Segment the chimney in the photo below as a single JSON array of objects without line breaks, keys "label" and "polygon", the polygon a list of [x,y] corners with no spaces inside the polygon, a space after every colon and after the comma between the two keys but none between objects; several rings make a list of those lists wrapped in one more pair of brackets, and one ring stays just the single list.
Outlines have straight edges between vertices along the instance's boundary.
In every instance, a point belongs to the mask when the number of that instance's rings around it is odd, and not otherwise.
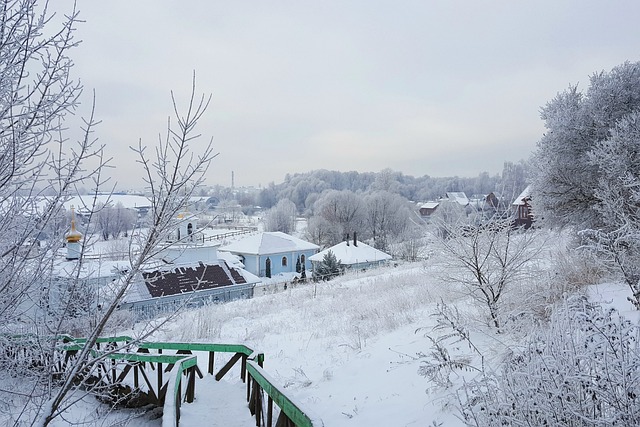
[{"label": "chimney", "polygon": [[356,233],[354,230],[353,235],[353,244],[356,248],[357,246],[357,240]]},{"label": "chimney", "polygon": [[349,246],[349,241],[350,237],[348,232],[346,235],[346,245]]}]

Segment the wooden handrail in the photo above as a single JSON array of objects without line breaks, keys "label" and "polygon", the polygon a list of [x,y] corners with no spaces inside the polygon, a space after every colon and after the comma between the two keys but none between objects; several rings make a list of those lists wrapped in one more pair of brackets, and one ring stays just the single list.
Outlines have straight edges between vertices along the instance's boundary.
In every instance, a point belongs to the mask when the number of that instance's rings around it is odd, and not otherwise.
[{"label": "wooden handrail", "polygon": [[[298,427],[315,427],[324,426],[322,420],[302,410],[300,405],[296,403],[279,388],[275,385],[276,383],[259,365],[252,361],[247,361],[247,370],[251,379],[255,381],[258,386],[269,396],[269,404],[274,403],[278,406],[288,419]],[[260,412],[255,414],[257,419],[261,416]],[[272,408],[268,408],[269,414]],[[259,421],[257,425],[261,425]],[[271,427],[271,425],[266,426]]]},{"label": "wooden handrail", "polygon": [[[197,356],[185,356],[176,364],[176,368],[172,371],[168,380],[168,384],[173,383],[173,393],[171,399],[165,399],[163,407],[163,414],[162,427],[179,427],[180,410],[182,399],[182,392],[181,394],[183,373],[189,369],[192,369],[197,366]],[[192,401],[193,397],[191,395],[191,400],[187,395],[187,401]],[[190,384],[193,380],[192,376],[189,380]]]},{"label": "wooden handrail", "polygon": [[[199,343],[155,342],[143,342],[135,343],[134,339],[128,336],[118,336],[114,337],[101,337],[96,340],[96,344],[136,343],[126,352],[113,348],[111,352],[97,349],[91,350],[92,357],[113,360],[120,360],[135,363],[149,363],[173,365],[165,385],[158,384],[158,398],[161,403],[164,396],[172,396],[163,400],[163,427],[179,427],[180,409],[182,394],[183,375],[186,371],[189,377],[185,399],[190,403],[195,392],[195,372],[202,377],[198,369],[197,358],[191,351],[209,352],[209,373],[213,375],[213,355],[217,352],[234,354],[230,361],[216,374],[216,380],[220,380],[237,361],[242,360],[241,377],[244,383],[249,376],[247,387],[258,387],[260,392],[264,391],[269,397],[269,413],[273,402],[277,405],[288,421],[299,427],[321,427],[325,424],[318,418],[302,410],[301,406],[288,397],[276,383],[263,369],[264,355],[243,344]],[[65,335],[50,338],[64,342],[56,346],[57,350],[65,353],[65,362],[86,344],[86,338],[75,338]],[[11,336],[17,341],[26,344],[35,336]],[[161,354],[162,350],[175,350],[179,354]],[[261,413],[255,413],[257,425],[261,425]],[[149,350],[158,350],[158,353],[150,353]],[[158,369],[159,376],[163,369]],[[122,377],[127,374],[124,370]],[[160,375],[158,380],[162,382]]]}]

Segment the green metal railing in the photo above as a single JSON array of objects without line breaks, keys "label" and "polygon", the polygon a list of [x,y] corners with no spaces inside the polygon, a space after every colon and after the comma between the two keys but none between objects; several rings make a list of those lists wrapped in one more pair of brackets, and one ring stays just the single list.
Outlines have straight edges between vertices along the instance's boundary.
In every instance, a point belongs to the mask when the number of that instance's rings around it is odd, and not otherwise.
[{"label": "green metal railing", "polygon": [[[281,410],[280,416],[276,424],[286,426],[292,425],[299,427],[316,427],[324,425],[322,421],[304,412],[299,405],[286,395],[264,371],[261,366],[249,361],[247,365],[247,369],[250,380],[248,383],[247,393],[250,411],[256,418],[256,425],[259,427],[263,425],[269,427],[273,426],[273,404],[275,403]],[[267,394],[268,398],[266,406],[266,415],[263,410],[265,406],[263,396],[263,392]]]},{"label": "green metal railing", "polygon": [[[107,383],[118,384],[133,372],[135,389],[140,389],[139,375],[144,380],[150,396],[159,405],[163,406],[163,427],[178,427],[180,418],[180,410],[183,400],[191,404],[195,395],[195,375],[202,377],[194,351],[208,353],[207,372],[218,381],[223,378],[236,363],[241,362],[240,376],[242,381],[247,383],[247,399],[249,409],[256,419],[256,426],[273,427],[273,404],[280,408],[277,426],[320,427],[324,425],[321,420],[308,414],[279,388],[274,380],[267,375],[263,368],[265,354],[256,352],[248,346],[240,344],[158,342],[137,342],[129,336],[116,337],[101,337],[96,340],[95,348],[91,350],[92,358],[106,362],[96,370]],[[62,371],[70,359],[86,345],[87,339],[64,336],[64,341],[57,347],[64,355],[64,362],[60,365]],[[233,354],[223,367],[214,375],[215,353]],[[145,372],[146,365],[156,370],[157,380],[155,388]],[[115,361],[127,362],[125,368],[116,368]],[[184,378],[188,379],[183,393]],[[166,355],[165,350],[176,353]],[[165,371],[169,372],[167,376],[162,376]],[[264,393],[268,402],[264,402]]]}]

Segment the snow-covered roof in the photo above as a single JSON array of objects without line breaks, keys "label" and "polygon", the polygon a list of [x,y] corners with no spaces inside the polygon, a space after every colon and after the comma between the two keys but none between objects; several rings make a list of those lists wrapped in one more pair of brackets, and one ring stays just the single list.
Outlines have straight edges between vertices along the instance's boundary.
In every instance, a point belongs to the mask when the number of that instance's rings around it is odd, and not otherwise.
[{"label": "snow-covered roof", "polygon": [[187,294],[192,292],[205,291],[216,288],[243,284],[252,285],[260,283],[261,279],[245,270],[230,266],[223,260],[207,263],[202,262],[166,265],[152,270],[141,271],[141,280],[137,280],[130,286],[123,300],[124,303],[132,303],[167,296]]},{"label": "snow-covered roof", "polygon": [[446,195],[449,200],[458,202],[460,205],[465,206],[469,204],[469,200],[464,192],[447,192]]},{"label": "snow-covered roof", "polygon": [[[116,194],[99,194],[95,196],[96,200],[96,204],[108,204],[114,207],[120,203],[121,203],[123,207],[132,209],[135,208],[149,208],[151,205],[150,199],[144,196]],[[65,209],[69,210],[71,206],[75,206],[77,210],[82,211],[90,209],[94,202],[94,195],[85,195],[81,196],[74,196],[64,203]]]},{"label": "snow-covered roof", "polygon": [[353,246],[353,242],[344,241],[340,243],[322,251],[310,257],[309,260],[318,262],[322,262],[324,255],[331,250],[342,265],[350,265],[378,261],[390,260],[393,257],[362,242],[357,242],[357,246]]},{"label": "snow-covered roof", "polygon": [[245,238],[226,246],[220,248],[220,250],[234,253],[256,255],[260,255],[284,253],[298,251],[320,249],[317,245],[289,235],[281,232],[263,232]]},{"label": "snow-covered roof", "polygon": [[524,205],[526,202],[525,198],[526,199],[530,199],[531,195],[531,187],[529,184],[522,192],[514,201],[512,204],[514,206]]},{"label": "snow-covered roof", "polygon": [[439,202],[434,201],[431,201],[421,204],[420,208],[431,209],[435,209],[439,204]]},{"label": "snow-covered roof", "polygon": [[237,255],[235,255],[229,252],[219,251],[217,254],[219,259],[221,259],[225,261],[228,265],[239,268],[245,268],[245,266]]},{"label": "snow-covered roof", "polygon": [[[116,276],[121,272],[130,269],[130,265],[128,261],[96,260],[84,260],[81,264],[76,260],[60,260],[54,267],[52,275],[63,278],[70,278],[78,276],[81,279],[93,279]],[[81,270],[79,276],[77,270],[79,267]]]}]

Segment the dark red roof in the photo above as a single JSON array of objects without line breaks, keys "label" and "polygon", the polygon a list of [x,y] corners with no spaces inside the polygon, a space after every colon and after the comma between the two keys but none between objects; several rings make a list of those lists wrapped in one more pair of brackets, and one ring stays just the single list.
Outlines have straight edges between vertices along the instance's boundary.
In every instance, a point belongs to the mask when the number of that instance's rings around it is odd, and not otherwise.
[{"label": "dark red roof", "polygon": [[245,278],[236,270],[228,267],[225,262],[224,267],[218,264],[214,265],[205,265],[200,262],[198,266],[182,266],[169,270],[159,270],[143,273],[144,282],[152,297],[158,297],[179,294],[225,286],[236,284],[242,284],[246,283]]}]

